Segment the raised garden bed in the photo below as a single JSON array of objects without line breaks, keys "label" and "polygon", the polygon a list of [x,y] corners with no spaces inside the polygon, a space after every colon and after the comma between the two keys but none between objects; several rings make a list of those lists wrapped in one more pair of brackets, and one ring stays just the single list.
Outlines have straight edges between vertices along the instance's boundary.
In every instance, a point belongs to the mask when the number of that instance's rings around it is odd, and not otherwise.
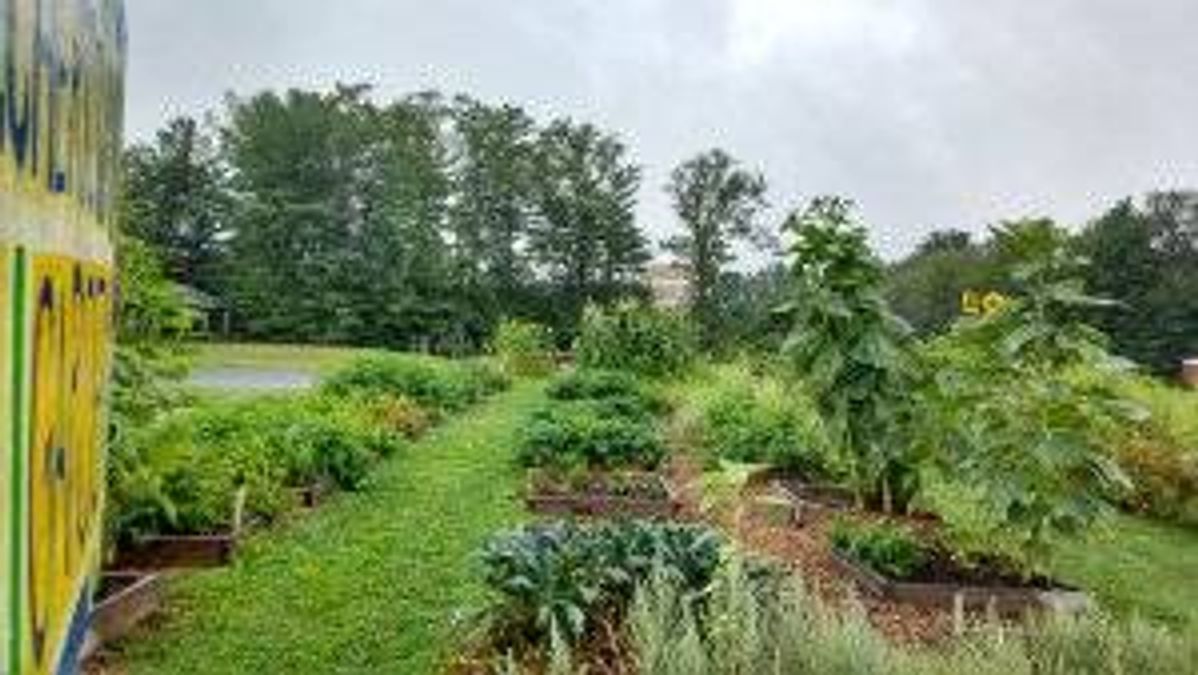
[{"label": "raised garden bed", "polygon": [[162,607],[164,586],[162,576],[156,573],[106,572],[101,575],[95,606],[90,616],[91,646],[93,650],[100,645],[112,643],[125,637],[139,624],[157,612]]},{"label": "raised garden bed", "polygon": [[801,477],[790,475],[780,475],[772,477],[772,484],[780,493],[787,496],[794,504],[794,523],[801,526],[807,523],[815,515],[847,511],[855,508],[855,497],[852,491],[838,486],[812,483]]},{"label": "raised garden bed", "polygon": [[232,533],[211,535],[163,535],[146,537],[120,551],[117,556],[113,568],[122,571],[145,571],[220,567],[228,564],[236,552],[238,537]]},{"label": "raised garden bed", "polygon": [[1084,592],[1043,578],[1021,580],[1011,575],[986,569],[968,570],[954,564],[945,557],[933,557],[912,579],[900,580],[889,578],[869,566],[834,548],[832,558],[839,570],[865,592],[875,597],[922,606],[980,611],[995,611],[1003,615],[1019,615],[1032,611],[1050,610],[1070,613],[1084,610],[1090,606],[1090,599]]},{"label": "raised garden bed", "polygon": [[535,469],[529,473],[525,499],[529,509],[537,513],[559,515],[600,516],[671,517],[679,513],[683,506],[682,501],[668,481],[659,474],[641,472],[589,473],[582,476],[563,477]]}]

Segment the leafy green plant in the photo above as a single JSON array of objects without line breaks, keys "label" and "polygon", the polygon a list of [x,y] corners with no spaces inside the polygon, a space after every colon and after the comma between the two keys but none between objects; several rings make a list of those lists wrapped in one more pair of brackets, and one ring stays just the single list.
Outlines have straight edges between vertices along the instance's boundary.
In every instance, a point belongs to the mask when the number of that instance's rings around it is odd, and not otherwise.
[{"label": "leafy green plant", "polygon": [[506,372],[512,375],[533,377],[546,375],[554,370],[553,340],[551,332],[548,328],[539,324],[520,320],[508,320],[499,325],[492,343],[492,352],[498,357]]},{"label": "leafy green plant", "polygon": [[627,371],[641,375],[655,377],[674,375],[686,368],[693,361],[694,349],[691,331],[684,319],[664,311],[637,302],[624,302],[608,308],[588,307],[584,315],[576,347],[578,363],[583,368]]},{"label": "leafy green plant", "polygon": [[618,617],[634,596],[637,586],[649,578],[655,568],[663,569],[673,581],[695,594],[707,586],[719,565],[721,541],[714,532],[704,527],[634,521],[620,524],[583,527],[564,522],[528,526],[495,536],[482,551],[486,583],[503,598],[493,611],[499,623],[544,645],[554,629],[570,642],[575,643],[602,620]]},{"label": "leafy green plant", "polygon": [[506,379],[485,364],[449,361],[427,357],[393,354],[364,356],[327,378],[321,386],[324,392],[337,396],[355,396],[365,398],[375,398],[385,396],[406,396],[430,410],[459,411],[505,385]]},{"label": "leafy green plant", "polygon": [[818,417],[805,395],[795,387],[786,388],[776,381],[744,374],[723,379],[707,391],[699,404],[700,426],[699,435],[704,451],[713,459],[744,463],[766,464],[797,470],[811,478],[825,477],[833,473],[833,459],[828,456],[821,433]]},{"label": "leafy green plant", "polygon": [[934,376],[920,392],[917,440],[925,445],[932,459],[926,467],[930,485],[922,499],[943,517],[961,554],[970,555],[997,548],[1028,568],[1040,567],[1057,539],[1082,533],[1109,510],[1110,500],[1130,488],[1127,478],[1105,446],[1115,429],[1138,419],[1134,409],[1103,378],[1083,379],[1071,375],[1079,367],[1115,374],[1122,365],[1105,353],[1101,336],[1077,319],[1082,309],[1102,304],[1085,296],[1075,275],[1080,262],[1059,251],[1019,270],[1015,281],[1022,294],[996,315],[960,322],[949,335],[931,344],[925,354]]},{"label": "leafy green plant", "polygon": [[629,372],[597,369],[579,369],[559,376],[552,381],[547,389],[547,395],[554,400],[571,401],[590,399],[599,399],[619,397],[636,397],[642,395],[643,389],[636,375]]},{"label": "leafy green plant", "polygon": [[818,198],[804,212],[793,215],[785,227],[797,237],[793,246],[796,298],[784,309],[791,314],[795,327],[785,346],[796,373],[808,384],[832,440],[844,450],[853,486],[860,502],[875,497],[887,512],[907,501],[915,493],[916,461],[901,435],[909,405],[911,385],[916,378],[915,365],[910,355],[907,326],[891,312],[882,294],[883,267],[867,246],[865,229],[851,220],[849,202],[836,198]]},{"label": "leafy green plant", "polygon": [[829,535],[831,543],[834,549],[887,576],[898,579],[909,579],[926,563],[927,552],[913,533],[903,527],[887,523],[860,523],[841,519],[834,523]]},{"label": "leafy green plant", "polygon": [[654,426],[643,419],[612,415],[609,404],[582,401],[572,403],[552,405],[534,414],[523,434],[518,455],[519,463],[529,467],[547,467],[567,470],[580,467],[599,468],[656,468],[666,456],[666,449]]}]

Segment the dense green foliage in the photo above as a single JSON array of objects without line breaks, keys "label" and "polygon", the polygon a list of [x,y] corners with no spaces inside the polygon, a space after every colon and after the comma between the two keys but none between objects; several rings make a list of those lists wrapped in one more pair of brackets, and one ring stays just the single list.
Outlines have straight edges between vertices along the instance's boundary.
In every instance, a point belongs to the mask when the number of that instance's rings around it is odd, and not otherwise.
[{"label": "dense green foliage", "polygon": [[529,410],[544,402],[539,383],[521,382],[513,389],[451,419],[370,473],[370,490],[339,495],[315,511],[282,527],[255,532],[240,545],[235,565],[199,574],[185,575],[170,580],[169,614],[150,630],[120,645],[115,668],[146,675],[220,672],[237,673],[429,673],[443,671],[462,639],[461,609],[485,605],[489,594],[480,574],[477,550],[493,532],[520,524],[524,507],[512,498],[524,476],[510,463],[516,436]]},{"label": "dense green foliage", "polygon": [[151,143],[129,149],[126,164],[126,231],[143,236],[161,250],[173,280],[204,289],[232,309],[237,337],[278,341],[350,344],[456,352],[481,350],[505,316],[533,319],[554,327],[565,340],[573,334],[585,305],[639,294],[639,273],[649,254],[633,213],[641,173],[617,138],[589,124],[562,119],[540,126],[518,107],[488,105],[466,97],[448,100],[435,93],[421,93],[382,105],[371,100],[364,86],[341,86],[328,93],[293,90],[229,99],[226,121],[211,135],[187,118],[175,120]]},{"label": "dense green foliage", "polygon": [[1080,310],[1101,303],[1082,294],[1076,261],[1060,249],[1043,261],[1020,269],[1015,281],[1023,287],[1021,295],[996,314],[961,324],[927,351],[933,380],[921,392],[917,430],[933,459],[928,466],[936,478],[924,496],[945,519],[961,548],[986,551],[999,550],[1030,566],[1041,560],[1056,538],[1082,532],[1107,511],[1111,500],[1129,486],[1126,478],[1106,449],[1106,436],[1121,424],[1132,422],[1126,402],[1101,381],[1087,382],[1068,376],[1077,367],[1117,373],[1118,364],[1107,355],[1096,332],[1076,318]]},{"label": "dense green foliage", "polygon": [[686,233],[666,241],[665,247],[682,261],[689,273],[691,315],[699,329],[701,345],[709,349],[717,344],[721,322],[719,314],[719,286],[725,267],[735,259],[732,247],[743,240],[767,244],[769,238],[755,223],[756,216],[765,206],[766,180],[761,176],[740,168],[736,160],[721,149],[713,149],[685,162],[675,169],[666,188]]},{"label": "dense green foliage", "polygon": [[797,385],[789,384],[767,374],[755,372],[743,362],[706,368],[676,388],[680,407],[674,430],[682,443],[696,447],[709,462],[723,460],[739,463],[768,464],[798,471],[809,478],[827,478],[835,474],[837,461],[827,444],[818,413],[808,394]]},{"label": "dense green foliage", "polygon": [[555,366],[552,335],[545,326],[531,322],[518,320],[509,320],[499,324],[492,342],[492,351],[502,364],[507,373],[514,376],[543,376],[552,371]]},{"label": "dense green foliage", "polygon": [[122,543],[150,533],[203,533],[226,530],[233,525],[235,494],[244,492],[244,517],[270,523],[295,505],[289,489],[320,485],[355,491],[364,485],[370,468],[377,460],[392,455],[428,428],[434,416],[458,411],[505,386],[506,381],[475,364],[443,361],[426,357],[380,355],[361,358],[328,377],[320,393],[283,397],[202,401],[147,420],[124,436],[110,463],[109,536]]},{"label": "dense green foliage", "polygon": [[1180,360],[1198,354],[1198,193],[1188,192],[1151,193],[1140,207],[1128,200],[1119,203],[1088,226],[1080,236],[1076,248],[1093,262],[1086,274],[1087,287],[1093,292],[1120,302],[1119,310],[1099,313],[1094,316],[1094,324],[1109,335],[1117,352],[1147,366],[1156,372],[1169,374],[1175,371]]},{"label": "dense green foliage", "polygon": [[124,234],[144,241],[160,256],[170,279],[209,293],[220,293],[223,286],[225,255],[224,236],[228,231],[233,200],[215,140],[192,118],[182,117],[170,121],[157,135],[154,143],[132,146],[124,155],[124,198],[121,203],[120,228]]},{"label": "dense green foliage", "polygon": [[582,639],[606,620],[617,620],[642,584],[655,574],[667,577],[691,594],[704,591],[720,564],[721,540],[715,532],[706,527],[633,521],[619,524],[584,527],[564,522],[528,526],[495,536],[482,551],[487,583],[503,598],[492,612],[503,633],[514,634],[545,647],[554,632],[573,643]]},{"label": "dense green foliage", "polygon": [[362,357],[327,378],[321,387],[327,392],[337,396],[377,397],[387,395],[404,396],[433,411],[448,412],[459,410],[498,390],[505,388],[508,383],[504,376],[485,362],[449,361],[428,357],[405,354],[379,354]]},{"label": "dense green foliage", "polygon": [[126,542],[147,534],[193,534],[226,531],[233,525],[235,493],[246,490],[245,517],[270,522],[295,505],[287,489],[323,483],[351,490],[361,487],[373,459],[395,453],[404,439],[377,429],[361,407],[328,398],[306,397],[206,403],[172,412],[130,435],[124,452],[113,459],[116,478],[110,484],[110,535],[116,542]]},{"label": "dense green foliage", "polygon": [[588,308],[583,319],[576,347],[578,363],[583,368],[621,370],[646,376],[657,377],[677,374],[692,362],[693,347],[689,328],[681,318],[668,312],[635,302],[624,302],[605,309],[595,306]]},{"label": "dense green foliage", "polygon": [[667,450],[658,430],[655,418],[664,411],[663,402],[636,379],[632,373],[583,369],[557,376],[548,386],[549,404],[532,414],[523,433],[518,455],[519,462],[526,467],[548,468],[560,472],[588,469],[655,468],[664,460]]},{"label": "dense green foliage", "polygon": [[642,398],[647,396],[646,391],[636,376],[631,373],[622,371],[591,369],[579,369],[559,376],[549,383],[547,390],[549,397],[556,400],[571,401],[590,399],[629,398]]},{"label": "dense green foliage", "polygon": [[171,386],[185,374],[184,343],[191,326],[191,316],[176,288],[167,279],[153,248],[136,239],[126,236],[119,240],[118,265],[121,305],[116,324],[117,340],[113,372],[112,417],[118,436],[129,427],[153,417],[155,413],[179,398],[178,388]]},{"label": "dense green foliage", "polygon": [[1090,311],[1087,318],[1112,339],[1112,350],[1161,374],[1174,374],[1180,361],[1198,352],[1198,210],[1198,195],[1190,191],[1150,193],[1140,205],[1129,199],[1119,202],[1075,235],[1047,220],[1013,221],[992,229],[988,240],[975,242],[965,233],[952,231],[932,233],[911,255],[888,268],[888,294],[897,310],[925,335],[946,329],[961,312],[961,295],[966,291],[1009,291],[1010,273],[1015,266],[1035,259],[1047,249],[1063,245],[1093,262],[1084,272],[1089,291],[1120,304]]},{"label": "dense green foliage", "polygon": [[1127,496],[1126,505],[1134,510],[1190,526],[1198,525],[1198,394],[1165,384],[1147,377],[1107,376],[1103,384],[1141,409],[1147,415],[1135,423],[1122,425],[1108,434],[1107,445],[1132,482],[1133,492]]},{"label": "dense green foliage", "polygon": [[881,292],[882,267],[869,250],[864,228],[850,220],[851,204],[836,198],[816,199],[806,210],[791,217],[787,228],[797,237],[793,247],[796,296],[790,307],[795,327],[786,349],[798,374],[807,381],[831,437],[845,453],[851,479],[860,500],[879,498],[886,510],[909,499],[915,490],[913,464],[908,448],[899,435],[907,409],[915,369],[908,352],[906,326],[892,314]]},{"label": "dense green foliage", "polygon": [[925,563],[926,553],[918,539],[910,532],[901,526],[884,523],[862,523],[843,520],[834,523],[829,535],[832,547],[837,551],[891,578],[898,579],[910,578]]},{"label": "dense green foliage", "polygon": [[563,471],[586,468],[656,468],[666,457],[666,449],[652,421],[644,418],[641,410],[628,404],[628,398],[557,403],[546,407],[532,416],[524,432],[518,460],[525,466],[551,468]]}]

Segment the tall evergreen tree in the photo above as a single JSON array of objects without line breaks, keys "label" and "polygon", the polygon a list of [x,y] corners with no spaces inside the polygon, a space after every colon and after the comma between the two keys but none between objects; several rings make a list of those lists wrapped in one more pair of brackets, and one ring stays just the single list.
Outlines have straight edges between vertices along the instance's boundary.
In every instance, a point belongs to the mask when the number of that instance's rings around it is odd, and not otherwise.
[{"label": "tall evergreen tree", "polygon": [[229,216],[229,205],[225,172],[219,159],[217,145],[196,120],[189,117],[180,117],[170,121],[157,135],[152,143],[133,145],[124,155],[124,191],[120,226],[123,232],[140,240],[154,249],[162,261],[169,279],[213,293],[220,292],[220,276]]},{"label": "tall evergreen tree", "polygon": [[237,204],[231,280],[241,325],[248,337],[326,342],[353,341],[353,327],[345,322],[352,278],[352,234],[361,224],[366,206],[359,201],[356,186],[370,146],[359,125],[362,89],[343,87],[328,95],[293,90],[281,96],[270,91],[246,100],[232,100],[224,144],[234,176]]}]

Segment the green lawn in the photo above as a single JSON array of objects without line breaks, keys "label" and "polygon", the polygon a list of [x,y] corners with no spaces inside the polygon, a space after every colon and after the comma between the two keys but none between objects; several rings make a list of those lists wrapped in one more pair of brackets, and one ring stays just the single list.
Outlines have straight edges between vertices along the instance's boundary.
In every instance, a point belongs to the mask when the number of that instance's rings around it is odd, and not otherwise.
[{"label": "green lawn", "polygon": [[1134,613],[1198,631],[1198,531],[1121,515],[1110,528],[1088,541],[1073,544],[1060,553],[1054,566],[1057,575],[1068,582],[1090,590],[1104,606],[1119,614],[1126,615]]},{"label": "green lawn", "polygon": [[363,493],[340,496],[306,520],[256,538],[232,568],[190,576],[177,581],[169,599],[170,614],[163,627],[126,645],[126,664],[130,673],[436,673],[454,643],[451,619],[456,610],[477,608],[485,602],[485,591],[478,581],[475,552],[490,533],[521,521],[522,506],[516,496],[519,475],[511,460],[514,436],[522,419],[543,397],[540,385],[526,383],[449,422],[377,470],[370,487]]},{"label": "green lawn", "polygon": [[372,350],[346,347],[334,347],[303,345],[285,345],[250,343],[193,343],[193,363],[195,368],[206,369],[215,368],[280,369],[323,374],[347,363],[357,356],[371,353]]}]

